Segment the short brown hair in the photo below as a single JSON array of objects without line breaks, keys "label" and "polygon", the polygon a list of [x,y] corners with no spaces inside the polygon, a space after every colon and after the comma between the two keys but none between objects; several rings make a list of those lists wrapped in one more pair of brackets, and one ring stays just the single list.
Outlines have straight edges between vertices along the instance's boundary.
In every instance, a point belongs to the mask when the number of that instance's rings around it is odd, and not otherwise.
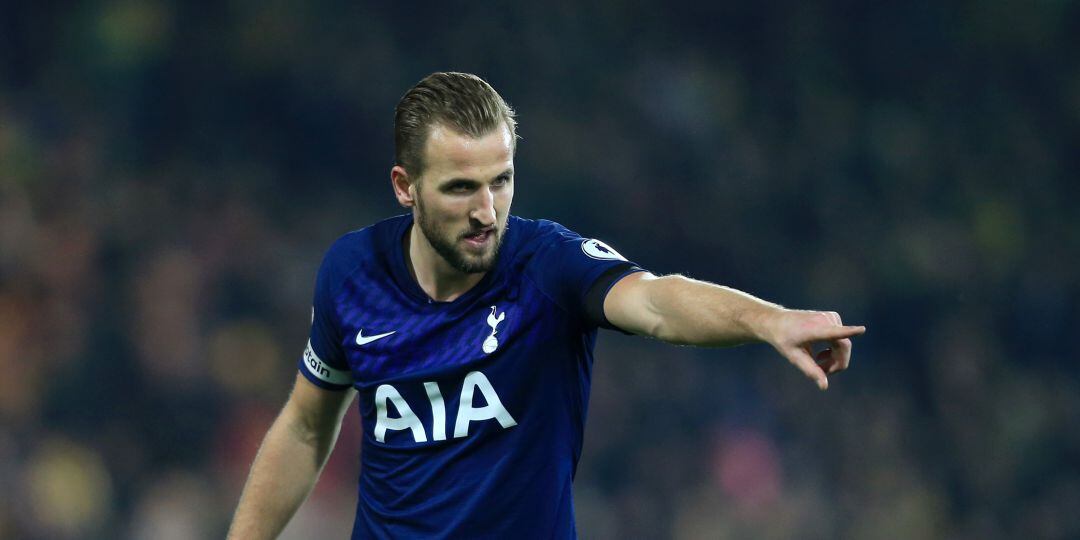
[{"label": "short brown hair", "polygon": [[474,138],[481,138],[505,123],[511,137],[511,143],[516,151],[516,127],[515,112],[489,84],[476,75],[454,72],[437,72],[426,77],[409,90],[400,100],[395,110],[395,164],[402,166],[411,175],[420,176],[424,170],[423,151],[431,125],[439,123]]}]

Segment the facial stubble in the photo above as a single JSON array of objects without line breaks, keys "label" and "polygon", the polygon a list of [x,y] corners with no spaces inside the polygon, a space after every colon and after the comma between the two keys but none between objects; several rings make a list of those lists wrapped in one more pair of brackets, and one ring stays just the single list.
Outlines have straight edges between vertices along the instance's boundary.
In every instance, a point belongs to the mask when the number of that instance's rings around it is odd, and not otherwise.
[{"label": "facial stubble", "polygon": [[417,213],[416,222],[428,242],[443,259],[453,268],[463,273],[471,274],[488,272],[493,267],[497,257],[505,228],[500,229],[497,225],[492,232],[494,244],[489,254],[476,257],[469,257],[459,245],[460,240],[470,233],[476,232],[477,228],[472,228],[463,234],[457,235],[447,230],[442,224],[434,223],[429,219],[422,202],[422,198],[418,192],[416,200]]}]

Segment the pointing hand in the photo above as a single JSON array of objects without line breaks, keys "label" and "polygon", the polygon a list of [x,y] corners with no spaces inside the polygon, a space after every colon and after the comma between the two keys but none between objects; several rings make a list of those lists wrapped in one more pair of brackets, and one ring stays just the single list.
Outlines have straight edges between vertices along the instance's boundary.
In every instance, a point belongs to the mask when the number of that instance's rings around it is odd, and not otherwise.
[{"label": "pointing hand", "polygon": [[[770,317],[767,326],[766,339],[775,349],[809,378],[815,381],[821,391],[828,388],[828,374],[838,373],[849,366],[852,348],[851,338],[865,333],[865,326],[844,326],[838,313],[833,312],[802,311],[785,309],[776,312]],[[826,342],[829,346],[814,356],[812,350],[813,343]]]}]

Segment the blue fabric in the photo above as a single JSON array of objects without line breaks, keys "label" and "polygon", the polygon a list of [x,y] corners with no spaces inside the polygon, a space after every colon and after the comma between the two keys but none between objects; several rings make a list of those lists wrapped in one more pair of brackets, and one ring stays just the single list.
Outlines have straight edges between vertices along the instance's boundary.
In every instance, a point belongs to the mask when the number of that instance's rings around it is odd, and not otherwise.
[{"label": "blue fabric", "polygon": [[[358,392],[363,434],[358,504],[353,538],[575,538],[571,484],[581,454],[597,326],[584,315],[583,299],[597,278],[615,265],[627,266],[626,274],[638,270],[605,246],[601,248],[554,222],[511,217],[496,266],[478,284],[453,302],[432,302],[408,273],[401,241],[412,223],[411,214],[392,218],[343,236],[328,251],[317,278],[309,349],[321,364],[302,357],[299,368],[312,383],[329,390],[349,387],[325,379],[347,375]],[[358,333],[368,341],[358,345]]]}]

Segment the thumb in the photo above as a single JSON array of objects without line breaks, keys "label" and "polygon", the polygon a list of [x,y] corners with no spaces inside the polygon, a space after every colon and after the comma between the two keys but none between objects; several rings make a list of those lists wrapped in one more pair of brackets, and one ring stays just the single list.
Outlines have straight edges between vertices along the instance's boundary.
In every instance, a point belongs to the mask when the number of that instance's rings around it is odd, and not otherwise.
[{"label": "thumb", "polygon": [[785,355],[787,359],[808,377],[816,383],[820,390],[827,390],[828,386],[828,379],[823,369],[818,365],[807,351],[801,348],[793,348],[788,350]]}]

